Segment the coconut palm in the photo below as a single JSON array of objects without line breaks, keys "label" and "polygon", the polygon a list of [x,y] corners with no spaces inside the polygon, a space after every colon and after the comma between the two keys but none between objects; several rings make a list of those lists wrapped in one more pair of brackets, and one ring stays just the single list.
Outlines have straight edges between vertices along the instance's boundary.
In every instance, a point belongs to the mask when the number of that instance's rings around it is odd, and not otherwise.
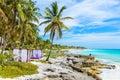
[{"label": "coconut palm", "polygon": [[27,8],[23,10],[25,17],[24,16],[25,20],[24,21],[20,21],[19,25],[20,23],[20,27],[18,27],[19,36],[18,41],[20,40],[22,43],[29,43],[29,41],[33,41],[34,42],[35,41],[37,36],[38,36],[38,32],[39,30],[36,24],[34,23],[39,23],[39,16],[40,14],[38,12],[39,9],[35,7],[35,3],[30,0],[29,3],[30,4],[26,6],[25,4],[26,8],[27,6]]},{"label": "coconut palm", "polygon": [[15,30],[16,25],[17,23],[17,19],[23,19],[23,13],[22,15],[21,5],[19,4],[23,3],[26,4],[22,1],[24,0],[1,0],[0,3],[1,1],[1,5],[0,6],[4,12],[4,13],[7,17],[8,19],[8,23],[7,24],[3,22],[2,24],[4,25],[2,27],[4,32],[2,33],[2,37],[4,40],[2,48],[2,52],[3,52],[6,45],[7,45],[8,41],[10,41],[11,37],[13,38],[13,36],[12,36]]},{"label": "coconut palm", "polygon": [[23,43],[28,43],[28,41],[30,41],[34,39],[35,39],[38,34],[38,30],[37,25],[33,22],[37,22],[39,21],[38,18],[39,17],[38,14],[38,8],[35,7],[35,2],[34,2],[31,0],[0,0],[0,21],[1,21],[1,16],[7,16],[8,20],[8,21],[7,25],[4,20],[2,20],[3,22],[0,22],[0,28],[1,32],[0,30],[0,36],[2,35],[3,40],[4,38],[4,45],[1,47],[3,47],[2,50],[3,51],[6,45],[6,42],[7,44],[10,40],[11,42],[11,38],[14,42],[14,40],[18,41],[17,40],[21,42],[19,43],[25,42]]},{"label": "coconut palm", "polygon": [[51,42],[50,51],[46,60],[47,61],[48,61],[52,50],[52,46],[55,35],[56,35],[57,40],[58,39],[62,37],[62,30],[64,29],[68,31],[69,30],[68,27],[61,21],[68,19],[74,19],[71,17],[62,17],[62,12],[67,8],[65,6],[61,6],[63,7],[59,10],[57,2],[53,2],[51,5],[51,8],[47,7],[45,13],[44,19],[47,19],[45,21],[41,22],[40,26],[41,25],[44,24],[48,24],[45,29],[44,32],[45,34],[49,32],[50,32],[50,38]]}]

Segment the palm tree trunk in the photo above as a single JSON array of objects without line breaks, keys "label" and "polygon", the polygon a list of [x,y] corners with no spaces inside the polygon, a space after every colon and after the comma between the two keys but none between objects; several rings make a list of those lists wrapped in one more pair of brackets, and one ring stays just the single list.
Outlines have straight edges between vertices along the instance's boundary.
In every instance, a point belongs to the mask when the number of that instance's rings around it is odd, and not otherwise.
[{"label": "palm tree trunk", "polygon": [[27,49],[27,57],[26,62],[29,62],[29,51],[31,50]]},{"label": "palm tree trunk", "polygon": [[50,46],[50,50],[47,58],[46,57],[46,61],[49,61],[49,57],[50,57],[53,45],[53,38]]},{"label": "palm tree trunk", "polygon": [[3,43],[1,51],[2,55],[5,49],[5,43]]},{"label": "palm tree trunk", "polygon": [[22,50],[23,49],[19,48],[19,60],[17,61],[21,62],[22,61],[21,56]]},{"label": "palm tree trunk", "polygon": [[2,39],[2,35],[1,38],[0,42],[1,44],[0,45],[2,49],[2,44],[3,40]]}]

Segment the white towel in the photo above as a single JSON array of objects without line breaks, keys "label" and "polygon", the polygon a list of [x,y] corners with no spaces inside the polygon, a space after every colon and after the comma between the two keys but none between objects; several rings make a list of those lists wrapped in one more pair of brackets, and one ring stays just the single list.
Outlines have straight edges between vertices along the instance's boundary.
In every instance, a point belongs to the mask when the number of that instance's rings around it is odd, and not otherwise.
[{"label": "white towel", "polygon": [[14,60],[17,61],[18,61],[20,54],[19,56],[19,51],[21,50],[17,49],[14,49],[13,52],[14,55],[15,53]]},{"label": "white towel", "polygon": [[21,56],[22,62],[26,62],[27,58],[27,50],[26,49],[22,49]]}]

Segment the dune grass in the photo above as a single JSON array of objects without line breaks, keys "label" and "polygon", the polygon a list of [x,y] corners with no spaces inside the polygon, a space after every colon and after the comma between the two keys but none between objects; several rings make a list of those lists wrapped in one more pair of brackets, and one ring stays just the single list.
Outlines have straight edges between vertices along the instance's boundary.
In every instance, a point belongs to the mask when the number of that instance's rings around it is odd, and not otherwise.
[{"label": "dune grass", "polygon": [[[54,58],[61,57],[65,56],[65,54],[61,53],[52,52],[50,56],[50,58]],[[43,56],[48,57],[48,53],[44,53],[46,54]]]},{"label": "dune grass", "polygon": [[8,62],[10,63],[6,63],[5,66],[1,66],[0,64],[0,76],[4,78],[11,78],[18,77],[24,75],[29,75],[38,73],[37,70],[38,67],[35,65],[30,63],[20,62]]}]

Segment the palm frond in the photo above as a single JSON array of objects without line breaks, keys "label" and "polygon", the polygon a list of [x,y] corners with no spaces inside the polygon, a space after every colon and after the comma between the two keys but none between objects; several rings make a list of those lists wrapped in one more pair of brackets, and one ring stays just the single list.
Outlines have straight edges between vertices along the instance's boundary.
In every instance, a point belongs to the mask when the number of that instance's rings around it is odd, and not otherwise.
[{"label": "palm frond", "polygon": [[2,9],[0,7],[0,15],[4,16],[5,21],[6,21],[7,23],[8,19]]},{"label": "palm frond", "polygon": [[58,16],[61,16],[61,14],[66,8],[66,6],[63,6],[60,10],[58,14]]},{"label": "palm frond", "polygon": [[22,11],[22,7],[19,3],[17,6],[18,13],[19,13],[22,20],[23,22],[25,20],[25,16],[23,10]]},{"label": "palm frond", "polygon": [[32,20],[35,22],[39,23],[39,20],[37,16],[33,14],[32,16]]},{"label": "palm frond", "polygon": [[59,33],[58,38],[60,38],[62,37],[62,30],[60,25],[58,25],[58,35]]},{"label": "palm frond", "polygon": [[55,27],[52,27],[52,28],[50,32],[50,39],[53,41],[55,34]]},{"label": "palm frond", "polygon": [[63,20],[74,19],[72,17],[64,17],[59,20]]},{"label": "palm frond", "polygon": [[57,16],[58,12],[58,7],[57,2],[53,2],[51,5],[52,7],[53,15],[56,16]]},{"label": "palm frond", "polygon": [[50,31],[53,26],[52,22],[51,24],[50,24],[45,28],[44,33],[44,37],[46,34],[46,33]]},{"label": "palm frond", "polygon": [[41,22],[40,25],[47,24],[51,22],[51,20],[48,20]]},{"label": "palm frond", "polygon": [[68,31],[69,31],[69,29],[63,22],[59,22],[59,25],[64,29]]},{"label": "palm frond", "polygon": [[45,14],[49,16],[53,16],[54,15],[52,11],[48,8],[46,8]]},{"label": "palm frond", "polygon": [[46,19],[52,19],[52,18],[48,16],[46,16],[42,18]]}]

